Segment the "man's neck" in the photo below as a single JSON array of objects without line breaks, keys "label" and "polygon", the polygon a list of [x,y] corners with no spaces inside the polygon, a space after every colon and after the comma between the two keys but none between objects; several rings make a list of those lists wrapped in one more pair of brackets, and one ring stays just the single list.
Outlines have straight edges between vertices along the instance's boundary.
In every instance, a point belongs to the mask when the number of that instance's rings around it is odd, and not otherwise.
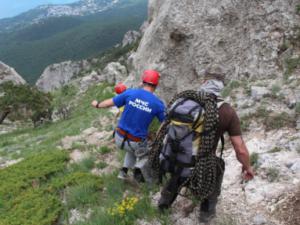
[{"label": "man's neck", "polygon": [[143,89],[152,93],[154,92],[154,88],[153,88],[149,86],[144,86]]}]

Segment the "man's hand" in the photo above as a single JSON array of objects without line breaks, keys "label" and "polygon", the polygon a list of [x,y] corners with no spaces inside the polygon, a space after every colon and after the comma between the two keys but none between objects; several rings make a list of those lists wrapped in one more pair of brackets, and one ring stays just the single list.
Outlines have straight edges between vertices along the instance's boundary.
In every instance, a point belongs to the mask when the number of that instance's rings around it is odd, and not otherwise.
[{"label": "man's hand", "polygon": [[242,169],[243,179],[247,181],[248,181],[254,178],[255,173],[254,172],[252,168],[250,167],[246,169],[243,167]]},{"label": "man's hand", "polygon": [[91,104],[93,107],[97,108],[98,102],[99,101],[93,100]]}]

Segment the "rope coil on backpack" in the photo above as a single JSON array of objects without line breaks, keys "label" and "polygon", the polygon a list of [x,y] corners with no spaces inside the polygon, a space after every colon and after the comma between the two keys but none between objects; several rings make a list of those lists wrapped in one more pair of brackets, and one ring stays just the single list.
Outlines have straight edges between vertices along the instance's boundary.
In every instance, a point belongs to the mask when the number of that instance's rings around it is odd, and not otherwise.
[{"label": "rope coil on backpack", "polygon": [[[192,90],[187,90],[175,95],[168,105],[169,109],[173,103],[180,98],[190,99],[197,102],[203,106],[205,110],[204,121],[203,134],[201,137],[201,142],[199,143],[195,166],[190,176],[187,180],[181,187],[186,186],[194,196],[202,200],[209,196],[214,190],[216,185],[217,167],[217,158],[214,153],[215,142],[217,127],[219,122],[217,102],[215,96],[203,92],[199,92]],[[167,128],[170,123],[170,119],[167,119],[161,126],[156,135],[155,141],[153,143],[150,150],[149,157],[150,166],[153,168],[152,176],[158,178],[159,176],[160,164],[159,157],[163,144],[163,140],[167,132]]]}]

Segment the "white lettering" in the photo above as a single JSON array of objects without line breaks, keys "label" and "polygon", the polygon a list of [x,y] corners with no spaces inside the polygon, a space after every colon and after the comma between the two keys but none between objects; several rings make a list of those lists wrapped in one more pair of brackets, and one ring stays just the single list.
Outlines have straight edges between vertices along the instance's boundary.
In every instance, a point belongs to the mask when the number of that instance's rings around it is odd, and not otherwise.
[{"label": "white lettering", "polygon": [[[145,102],[139,99],[136,99],[135,102],[131,101],[130,100],[128,104],[135,108],[139,109],[146,112],[151,113],[152,111],[152,109],[148,107],[148,104],[150,103],[146,102]],[[142,104],[144,103],[148,103],[146,105]]]},{"label": "white lettering", "polygon": [[137,98],[138,99],[135,99],[136,104],[137,103],[145,106],[148,107],[149,103],[150,102],[146,102],[142,100]]}]

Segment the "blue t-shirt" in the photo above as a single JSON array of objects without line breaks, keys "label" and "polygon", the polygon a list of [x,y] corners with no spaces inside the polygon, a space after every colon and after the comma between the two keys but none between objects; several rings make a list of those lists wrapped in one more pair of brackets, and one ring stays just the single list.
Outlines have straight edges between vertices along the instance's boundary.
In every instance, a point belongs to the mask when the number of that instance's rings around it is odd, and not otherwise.
[{"label": "blue t-shirt", "polygon": [[156,96],[152,93],[143,89],[129,89],[119,95],[114,97],[113,100],[114,104],[118,107],[125,106],[124,112],[122,114],[119,122],[118,127],[132,135],[144,139],[147,137],[148,132],[148,128],[154,117],[157,117],[161,123],[165,118],[165,107],[163,102]]}]

